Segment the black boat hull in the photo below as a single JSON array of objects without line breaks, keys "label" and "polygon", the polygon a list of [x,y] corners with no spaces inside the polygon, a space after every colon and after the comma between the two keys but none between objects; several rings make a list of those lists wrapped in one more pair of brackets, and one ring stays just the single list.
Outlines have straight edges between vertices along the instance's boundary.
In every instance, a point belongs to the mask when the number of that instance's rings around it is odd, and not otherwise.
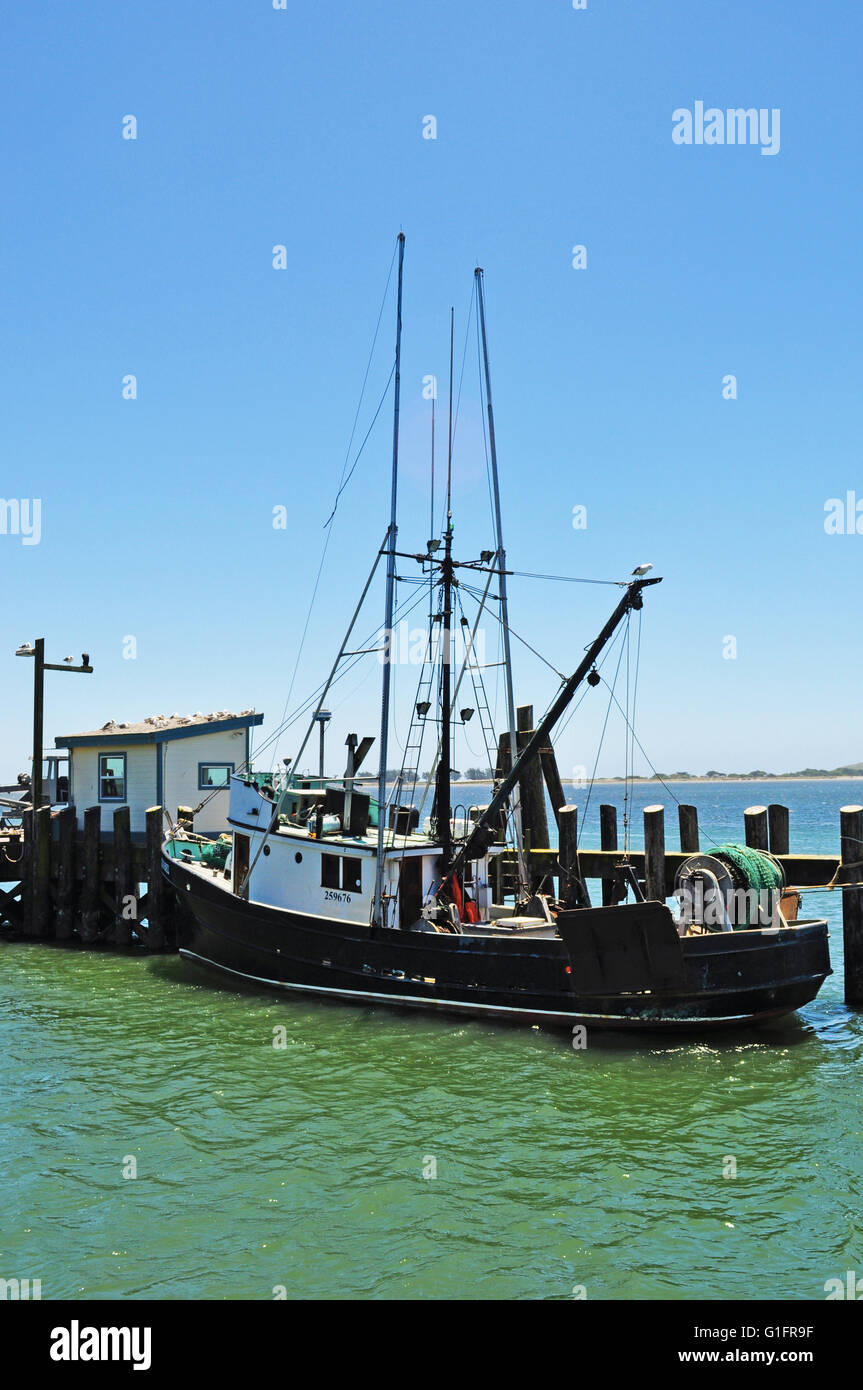
[{"label": "black boat hull", "polygon": [[217,881],[166,855],[162,866],[175,891],[180,906],[178,936],[180,952],[187,959],[257,985],[363,1003],[381,1003],[532,1024],[618,1028],[674,1029],[741,1026],[790,1013],[813,1000],[830,970],[826,922],[801,923],[775,932],[750,931],[690,937],[682,941],[683,977],[672,987],[637,992],[579,993],[571,958],[563,940],[526,934],[490,936],[439,934],[370,928],[240,900]]}]

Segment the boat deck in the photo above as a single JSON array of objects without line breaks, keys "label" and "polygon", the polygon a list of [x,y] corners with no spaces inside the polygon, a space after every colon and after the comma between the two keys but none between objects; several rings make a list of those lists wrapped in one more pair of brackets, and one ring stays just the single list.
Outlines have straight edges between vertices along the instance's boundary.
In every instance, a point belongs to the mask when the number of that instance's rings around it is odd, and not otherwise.
[{"label": "boat deck", "polygon": [[[498,908],[499,915],[491,923],[462,923],[462,934],[466,936],[491,937],[519,935],[542,939],[559,939],[555,926],[539,918],[507,916],[507,908]],[[170,856],[178,859],[189,872],[221,889],[226,895],[233,896],[231,876],[226,876],[223,868],[215,867],[195,859],[186,859],[181,856]],[[433,931],[429,924],[424,922],[412,930]],[[263,904],[272,908],[273,904]],[[506,925],[496,925],[502,921]]]}]

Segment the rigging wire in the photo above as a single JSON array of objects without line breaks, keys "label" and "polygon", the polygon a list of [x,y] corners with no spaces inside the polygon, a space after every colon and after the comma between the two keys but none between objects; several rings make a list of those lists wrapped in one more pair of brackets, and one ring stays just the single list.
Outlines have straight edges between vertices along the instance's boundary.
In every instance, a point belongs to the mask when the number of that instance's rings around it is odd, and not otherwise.
[{"label": "rigging wire", "polygon": [[[585,804],[584,814],[579,823],[576,843],[577,847],[587,821],[589,807],[595,782],[597,768],[607,728],[614,696],[614,688],[617,682],[624,653],[627,649],[627,643],[621,642],[613,683],[609,687],[610,695],[596,753],[593,770],[588,785],[588,792]],[[627,845],[624,841],[624,857],[627,853]],[[608,681],[603,680],[604,684],[608,685]]]},{"label": "rigging wire", "polygon": [[[505,623],[500,614],[489,609],[490,613],[500,625],[502,629],[506,627],[511,636],[515,638],[555,674],[562,684],[566,684],[567,677],[554,666],[509,624]],[[482,597],[481,591],[461,580],[460,587],[477,599]]]},{"label": "rigging wire", "polygon": [[[491,471],[487,429],[487,424],[485,411],[480,410],[486,470],[486,479],[488,488],[490,509],[493,520],[495,515],[493,481]],[[479,296],[475,294],[475,321],[477,356],[477,362],[479,385],[479,398],[482,402],[483,392],[483,371],[479,314]]]},{"label": "rigging wire", "polygon": [[[285,717],[279,726],[260,747],[258,753],[262,752],[283,735],[283,733],[313,708],[323,689],[326,682],[322,680],[290,715]],[[383,624],[379,624],[359,643],[362,649],[351,654],[352,658],[333,679],[332,685],[342,680],[368,652],[369,644],[376,641],[383,631]],[[398,606],[394,618],[403,619],[422,601],[425,595],[424,586],[415,596],[412,594],[405,597],[403,603]]]},{"label": "rigging wire", "polygon": [[[663,787],[675,803],[679,806],[683,804],[670,785],[655,768],[633,729],[632,738],[644,758],[654,777]],[[699,830],[704,832],[708,841],[716,847],[724,842],[717,839],[705,827],[699,820]],[[611,697],[628,725],[627,715],[611,689]]]},{"label": "rigging wire", "polygon": [[[480,414],[490,512],[493,527],[495,522],[494,492],[486,412],[481,409]],[[490,705],[489,710],[492,720],[492,727],[497,729],[497,717],[501,694],[502,678],[502,667],[504,663],[505,651],[504,631],[502,625],[498,632],[498,667],[495,675],[493,713]],[[476,341],[479,398],[482,402],[484,385],[481,336],[479,295],[475,292],[473,298],[475,311],[474,316],[474,325]],[[476,291],[477,279],[475,275],[474,280],[474,290]],[[496,748],[494,754],[495,762],[497,754]]]},{"label": "rigging wire", "polygon": [[526,572],[511,570],[507,572],[514,577],[536,579],[547,581],[585,584],[618,587],[626,587],[628,581],[607,580]]},{"label": "rigging wire", "polygon": [[[322,681],[296,709],[289,717],[285,718],[272,734],[264,741],[256,751],[258,756],[276,743],[284,733],[314,708],[327,681]],[[331,680],[330,688],[334,687],[354,670],[364,656],[369,654],[366,649],[353,653],[352,658]],[[407,599],[395,610],[394,619],[403,620],[417,607],[423,596],[424,591],[409,604]],[[382,623],[360,643],[363,649],[367,648],[369,643],[374,642],[382,631]],[[222,789],[217,787],[203,799],[198,808],[200,810]],[[248,761],[240,764],[236,771],[241,771],[252,764]],[[357,689],[363,684],[366,678],[362,679]]]},{"label": "rigging wire", "polygon": [[[398,245],[398,240],[393,251],[357,405],[340,477],[340,482],[331,514],[324,526],[326,535],[298,649],[283,709],[282,721],[284,721],[291,698],[314,607],[332,533],[330,525],[335,515],[340,497],[355,469],[383,405],[395,368],[394,361],[387,384],[360,449],[346,478],[345,474],[358,423],[384,310],[389,292]],[[259,756],[264,749],[260,748],[256,751]]]},{"label": "rigging wire", "polygon": [[[489,708],[481,667],[475,660],[474,645],[472,639],[469,647],[466,651],[465,658],[466,667],[471,671],[471,678],[482,737],[488,767],[496,757],[497,750],[489,747],[486,735],[486,728],[483,718],[483,709],[488,710]],[[464,627],[467,628],[467,619],[458,589],[456,590],[456,601],[458,609],[464,621]],[[462,724],[462,736],[469,750],[474,756],[478,756],[477,752],[471,747],[467,734],[466,726]]]},{"label": "rigging wire", "polygon": [[[556,736],[558,740],[562,735],[586,698],[590,689],[589,685],[584,689],[576,702],[571,706],[564,719],[558,728]],[[620,627],[617,631],[596,664],[596,670],[601,671],[607,662],[612,659],[615,648],[622,638],[624,629]]]},{"label": "rigging wire", "polygon": [[[475,290],[475,285],[473,288],[466,321],[467,325],[465,335],[459,379],[459,384],[455,402],[455,408],[451,420],[450,445],[450,454],[454,447],[458,421],[467,350],[471,320],[471,312]],[[440,529],[442,532],[448,519],[446,515],[444,515]]]},{"label": "rigging wire", "polygon": [[332,511],[323,527],[328,528],[335,516],[340,498],[343,492],[348,485],[375,425],[388,393],[395,371],[395,362],[393,362],[389,376],[373,416],[372,420],[351,466],[350,470],[338,489]]},{"label": "rigging wire", "polygon": [[635,751],[633,735],[637,717],[637,698],[640,667],[641,643],[643,611],[639,609],[636,647],[634,681],[632,697],[631,716],[631,724],[627,736],[630,742],[630,773],[632,786],[631,793],[634,798],[634,777]]}]

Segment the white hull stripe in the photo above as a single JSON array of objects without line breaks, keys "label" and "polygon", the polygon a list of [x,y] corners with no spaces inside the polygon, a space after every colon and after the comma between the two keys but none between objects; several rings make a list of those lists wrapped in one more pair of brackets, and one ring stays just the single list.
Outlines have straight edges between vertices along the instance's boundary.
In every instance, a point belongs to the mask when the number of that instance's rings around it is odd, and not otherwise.
[{"label": "white hull stripe", "polygon": [[351,990],[342,988],[296,984],[250,974],[219,964],[188,949],[180,948],[180,956],[254,983],[285,990],[393,1004],[443,1008],[447,1010],[475,1014],[481,1011],[491,1014],[540,1018],[570,1026],[584,1019],[597,1022],[641,1025],[645,1023],[701,1026],[725,1023],[745,1023],[754,1017],[749,1014],[722,1016],[703,1016],[650,1019],[612,1014],[566,1013],[499,1005],[494,1005],[399,994]]}]

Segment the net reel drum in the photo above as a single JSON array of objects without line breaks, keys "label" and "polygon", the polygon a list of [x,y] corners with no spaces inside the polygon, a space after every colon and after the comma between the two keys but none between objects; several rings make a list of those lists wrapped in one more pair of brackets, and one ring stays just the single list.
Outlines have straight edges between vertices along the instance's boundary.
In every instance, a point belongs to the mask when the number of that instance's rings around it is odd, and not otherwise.
[{"label": "net reel drum", "polygon": [[681,908],[679,921],[686,934],[690,933],[778,928],[784,923],[780,908],[786,881],[784,871],[779,861],[767,852],[736,845],[724,845],[716,848],[711,854],[693,854],[682,864],[675,878],[675,893]]}]

